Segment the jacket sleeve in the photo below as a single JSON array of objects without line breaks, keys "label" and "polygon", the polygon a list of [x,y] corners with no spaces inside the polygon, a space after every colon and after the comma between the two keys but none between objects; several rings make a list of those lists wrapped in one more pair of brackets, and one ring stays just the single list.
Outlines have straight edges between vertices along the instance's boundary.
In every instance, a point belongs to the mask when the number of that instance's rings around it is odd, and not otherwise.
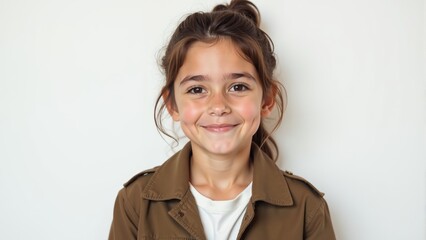
[{"label": "jacket sleeve", "polygon": [[333,228],[328,206],[325,200],[322,197],[321,200],[322,200],[316,210],[316,211],[312,212],[311,216],[309,216],[306,222],[305,236],[304,239],[307,240],[334,240],[336,239]]},{"label": "jacket sleeve", "polygon": [[123,188],[118,194],[115,202],[113,216],[112,224],[110,230],[109,236],[109,240],[137,240],[138,224],[138,216],[136,212],[131,205],[127,196],[126,189],[127,188]]}]

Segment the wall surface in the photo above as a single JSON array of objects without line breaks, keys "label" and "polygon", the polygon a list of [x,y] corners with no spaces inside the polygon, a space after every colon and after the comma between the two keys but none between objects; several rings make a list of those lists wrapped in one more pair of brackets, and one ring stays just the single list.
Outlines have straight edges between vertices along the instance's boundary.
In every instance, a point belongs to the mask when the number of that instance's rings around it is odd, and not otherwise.
[{"label": "wall surface", "polygon": [[[160,164],[173,152],[156,131],[152,115],[154,102],[163,81],[157,64],[161,50],[179,20],[188,12],[210,9],[218,1],[192,0],[169,1],[99,0],[58,1],[54,0],[0,0],[0,239],[107,239],[115,197],[123,182],[139,171]],[[274,40],[279,63],[277,76],[287,86],[289,101],[284,123],[276,135],[281,148],[280,166],[308,179],[326,194],[338,238],[346,240],[422,240],[426,239],[426,12],[425,0],[255,0],[263,15],[263,27]]]}]

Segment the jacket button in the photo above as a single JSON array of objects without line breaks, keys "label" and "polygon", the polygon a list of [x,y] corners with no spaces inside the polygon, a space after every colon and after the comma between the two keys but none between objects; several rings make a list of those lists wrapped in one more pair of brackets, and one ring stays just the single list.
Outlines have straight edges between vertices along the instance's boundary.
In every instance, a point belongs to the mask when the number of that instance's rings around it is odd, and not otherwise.
[{"label": "jacket button", "polygon": [[181,211],[178,212],[179,217],[183,217],[184,215],[185,214]]}]

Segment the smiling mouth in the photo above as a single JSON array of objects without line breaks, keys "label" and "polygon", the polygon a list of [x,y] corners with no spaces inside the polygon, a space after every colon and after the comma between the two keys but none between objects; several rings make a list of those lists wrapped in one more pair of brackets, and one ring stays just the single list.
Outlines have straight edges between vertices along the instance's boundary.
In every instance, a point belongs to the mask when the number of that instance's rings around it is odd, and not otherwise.
[{"label": "smiling mouth", "polygon": [[208,131],[213,132],[218,132],[218,133],[222,132],[226,132],[231,130],[239,124],[213,124],[211,125],[201,126]]}]

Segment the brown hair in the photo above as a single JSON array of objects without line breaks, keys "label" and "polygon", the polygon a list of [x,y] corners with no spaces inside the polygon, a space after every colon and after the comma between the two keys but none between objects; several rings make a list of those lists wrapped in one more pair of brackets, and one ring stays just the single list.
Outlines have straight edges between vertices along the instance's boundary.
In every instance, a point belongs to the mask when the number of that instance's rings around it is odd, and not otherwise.
[{"label": "brown hair", "polygon": [[233,0],[228,4],[222,4],[215,6],[211,12],[196,12],[186,17],[179,25],[172,36],[167,46],[161,62],[161,66],[164,71],[166,81],[157,99],[154,111],[154,115],[155,123],[159,132],[177,141],[178,140],[165,130],[162,124],[163,114],[168,104],[175,107],[174,88],[174,82],[181,66],[183,65],[187,51],[193,43],[198,41],[210,43],[225,38],[231,39],[246,60],[253,64],[257,71],[262,88],[264,98],[270,94],[275,97],[278,118],[270,133],[266,128],[263,120],[254,136],[253,140],[268,156],[275,160],[277,159],[279,154],[278,147],[274,139],[272,138],[271,133],[277,129],[283,119],[285,90],[281,83],[273,78],[273,72],[276,66],[276,61],[273,50],[274,46],[272,40],[264,31],[259,28],[260,24],[260,14],[258,9],[252,2],[244,0]]}]

